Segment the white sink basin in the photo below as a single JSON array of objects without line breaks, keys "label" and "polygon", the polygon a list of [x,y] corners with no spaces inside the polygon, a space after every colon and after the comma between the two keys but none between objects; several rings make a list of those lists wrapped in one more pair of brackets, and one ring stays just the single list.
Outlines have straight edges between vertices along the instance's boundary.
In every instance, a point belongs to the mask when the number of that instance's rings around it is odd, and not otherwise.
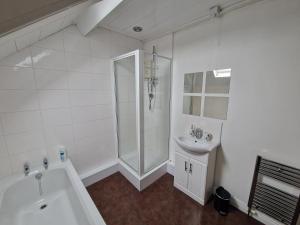
[{"label": "white sink basin", "polygon": [[221,144],[219,142],[211,141],[209,142],[205,140],[198,140],[186,137],[179,136],[181,137],[176,137],[175,140],[178,145],[186,151],[189,151],[195,153],[201,154],[208,153]]}]

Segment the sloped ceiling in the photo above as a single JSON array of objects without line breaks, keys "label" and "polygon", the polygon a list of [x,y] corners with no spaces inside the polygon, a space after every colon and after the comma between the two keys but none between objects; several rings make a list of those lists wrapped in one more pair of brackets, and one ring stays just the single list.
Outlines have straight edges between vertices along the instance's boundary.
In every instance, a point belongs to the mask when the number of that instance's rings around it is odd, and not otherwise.
[{"label": "sloped ceiling", "polygon": [[0,35],[9,32],[25,25],[53,13],[75,4],[86,1],[87,0],[0,0]]}]

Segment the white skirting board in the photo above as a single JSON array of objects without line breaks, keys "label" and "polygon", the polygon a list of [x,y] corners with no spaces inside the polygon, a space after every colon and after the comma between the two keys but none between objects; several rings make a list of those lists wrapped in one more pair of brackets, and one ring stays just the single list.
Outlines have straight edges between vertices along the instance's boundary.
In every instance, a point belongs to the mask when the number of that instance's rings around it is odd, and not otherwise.
[{"label": "white skirting board", "polygon": [[167,171],[170,175],[174,176],[175,172],[175,164],[171,162],[170,161],[167,165]]},{"label": "white skirting board", "polygon": [[118,164],[118,163],[119,162],[115,161],[94,169],[86,173],[80,175],[80,177],[82,181],[86,187],[91,185],[113,174],[119,171]]}]

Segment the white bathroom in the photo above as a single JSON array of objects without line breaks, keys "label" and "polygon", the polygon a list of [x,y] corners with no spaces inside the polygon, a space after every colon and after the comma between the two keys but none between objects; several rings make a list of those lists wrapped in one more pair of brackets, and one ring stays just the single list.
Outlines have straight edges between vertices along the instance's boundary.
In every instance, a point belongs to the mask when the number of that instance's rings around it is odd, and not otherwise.
[{"label": "white bathroom", "polygon": [[0,225],[226,225],[231,224],[254,225],[299,225],[300,203],[300,43],[300,0],[93,0],[9,1],[1,0],[0,5]]}]

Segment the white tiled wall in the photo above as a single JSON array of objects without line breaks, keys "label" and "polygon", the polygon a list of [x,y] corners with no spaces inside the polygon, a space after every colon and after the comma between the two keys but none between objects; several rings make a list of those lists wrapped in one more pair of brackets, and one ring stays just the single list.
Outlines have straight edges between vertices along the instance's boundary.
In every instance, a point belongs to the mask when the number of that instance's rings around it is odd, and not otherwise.
[{"label": "white tiled wall", "polygon": [[104,29],[97,29],[86,37],[82,36],[74,25],[70,27],[36,43],[27,42],[34,40],[35,33],[22,37],[17,41],[18,49],[29,44],[34,44],[0,61],[0,177],[22,171],[23,162],[28,161],[32,165],[39,165],[45,155],[53,160],[57,158],[57,146],[62,145],[67,147],[69,155],[80,174],[109,161],[115,160],[116,156],[114,144],[111,77],[110,58],[141,47],[141,42]]},{"label": "white tiled wall", "polygon": [[[36,22],[30,25],[4,36],[1,36],[0,41],[0,60],[7,56],[23,49],[33,44],[38,41],[43,39],[54,33],[59,31],[74,23],[83,10],[91,4],[93,4],[93,0],[88,0],[81,3],[77,4],[58,13],[52,15]],[[49,39],[47,44],[50,46],[53,46],[54,42]]]}]

